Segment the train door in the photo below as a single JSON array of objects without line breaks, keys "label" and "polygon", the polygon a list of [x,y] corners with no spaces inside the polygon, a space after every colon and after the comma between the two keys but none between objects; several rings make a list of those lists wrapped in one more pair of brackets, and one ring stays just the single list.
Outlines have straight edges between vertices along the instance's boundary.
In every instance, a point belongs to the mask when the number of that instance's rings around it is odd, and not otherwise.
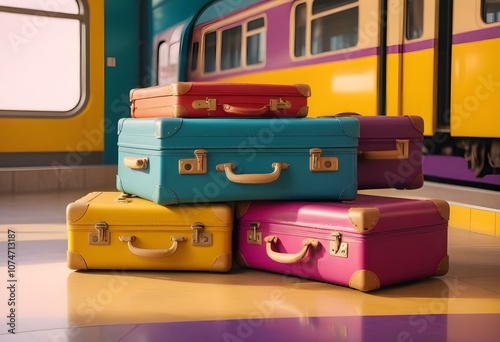
[{"label": "train door", "polygon": [[389,0],[388,11],[388,66],[387,70],[388,84],[387,101],[388,115],[418,115],[424,118],[425,125],[424,135],[431,136],[438,131],[449,131],[450,73],[451,46],[452,0]]}]

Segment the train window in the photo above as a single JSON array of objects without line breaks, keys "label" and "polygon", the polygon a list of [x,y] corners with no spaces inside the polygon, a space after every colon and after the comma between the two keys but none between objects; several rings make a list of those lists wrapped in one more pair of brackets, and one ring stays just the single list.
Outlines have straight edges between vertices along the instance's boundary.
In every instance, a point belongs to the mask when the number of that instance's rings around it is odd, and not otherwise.
[{"label": "train window", "polygon": [[200,43],[197,42],[193,43],[191,59],[191,70],[196,70],[198,62],[199,44]]},{"label": "train window", "polygon": [[241,65],[241,57],[242,27],[238,26],[233,28],[222,31],[221,54],[221,70],[225,70],[240,67]]},{"label": "train window", "polygon": [[210,32],[205,35],[204,40],[204,73],[214,72],[216,69],[216,52],[217,54],[216,45],[217,40],[216,32]]},{"label": "train window", "polygon": [[416,39],[421,37],[423,33],[423,22],[424,24],[423,17],[424,7],[423,0],[406,0],[406,39],[411,40]]},{"label": "train window", "polygon": [[500,1],[496,0],[483,0],[482,3],[482,13],[483,19],[485,23],[489,23],[500,22]]},{"label": "train window", "polygon": [[0,36],[7,38],[0,40],[0,93],[0,115],[31,116],[51,117],[76,115],[85,101],[87,72],[86,59],[87,16],[83,2],[75,0],[59,1],[36,1],[0,0]]},{"label": "train window", "polygon": [[294,50],[295,57],[304,56],[306,52],[306,23],[307,11],[306,4],[302,3],[297,6],[295,10],[295,33]]},{"label": "train window", "polygon": [[346,5],[347,4],[353,3],[357,1],[358,0],[314,0],[312,9],[312,13],[315,14],[329,10]]},{"label": "train window", "polygon": [[264,22],[264,18],[260,18],[255,20],[250,21],[247,25],[246,54],[246,65],[254,65],[262,63],[264,61],[265,51],[265,45]]},{"label": "train window", "polygon": [[169,46],[167,42],[163,41],[159,44],[158,51],[158,84],[168,84],[168,75],[169,55]]},{"label": "train window", "polygon": [[358,38],[358,7],[354,7],[343,11],[322,16],[312,20],[311,25],[311,54],[315,55],[320,53],[342,49],[354,46],[357,44]]}]

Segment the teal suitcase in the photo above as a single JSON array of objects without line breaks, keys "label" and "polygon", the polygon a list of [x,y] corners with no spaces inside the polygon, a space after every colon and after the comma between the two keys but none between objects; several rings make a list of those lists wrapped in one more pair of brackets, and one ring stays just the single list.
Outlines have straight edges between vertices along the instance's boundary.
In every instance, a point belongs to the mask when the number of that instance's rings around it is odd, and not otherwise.
[{"label": "teal suitcase", "polygon": [[323,119],[311,118],[238,119],[176,118],[124,118],[118,122],[118,161],[117,190],[147,199],[159,204],[201,203],[249,200],[349,200],[355,198],[357,191],[357,147],[360,123],[352,117]]}]

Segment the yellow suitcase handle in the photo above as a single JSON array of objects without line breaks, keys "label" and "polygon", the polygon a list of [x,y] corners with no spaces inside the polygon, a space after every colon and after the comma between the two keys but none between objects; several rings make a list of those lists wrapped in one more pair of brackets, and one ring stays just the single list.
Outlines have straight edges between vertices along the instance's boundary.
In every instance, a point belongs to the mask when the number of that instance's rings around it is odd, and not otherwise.
[{"label": "yellow suitcase handle", "polygon": [[227,178],[231,181],[235,183],[248,184],[261,184],[273,182],[279,178],[281,173],[281,169],[286,169],[290,166],[288,164],[275,162],[271,164],[274,169],[273,173],[263,174],[243,174],[239,175],[235,174],[232,170],[235,166],[234,164],[230,163],[219,164],[216,166],[216,170],[221,171],[225,171]]},{"label": "yellow suitcase handle", "polygon": [[315,248],[318,246],[319,242],[316,240],[307,238],[302,241],[302,245],[304,246],[300,252],[293,254],[288,254],[276,252],[272,250],[272,244],[278,241],[278,236],[268,236],[263,239],[266,243],[266,252],[269,257],[270,258],[275,261],[281,263],[289,264],[297,262],[301,260],[305,256],[307,252],[310,247]]},{"label": "yellow suitcase handle", "polygon": [[169,256],[175,253],[178,247],[178,242],[182,242],[188,240],[182,236],[176,236],[170,237],[173,243],[171,247],[164,249],[145,249],[134,246],[133,241],[137,238],[134,236],[119,236],[119,240],[123,242],[127,242],[129,251],[133,254],[140,257],[151,258],[161,258]]}]

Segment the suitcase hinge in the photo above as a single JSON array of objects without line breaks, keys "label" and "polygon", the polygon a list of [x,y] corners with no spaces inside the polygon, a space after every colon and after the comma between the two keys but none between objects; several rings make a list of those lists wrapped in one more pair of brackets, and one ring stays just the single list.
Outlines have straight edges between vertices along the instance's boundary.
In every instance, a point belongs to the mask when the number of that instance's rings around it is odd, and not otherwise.
[{"label": "suitcase hinge", "polygon": [[195,246],[212,246],[213,244],[213,240],[212,233],[208,233],[203,231],[204,227],[203,223],[199,222],[196,222],[191,225],[191,228],[195,231],[192,235],[192,245]]},{"label": "suitcase hinge", "polygon": [[258,222],[251,222],[250,225],[251,230],[247,230],[247,243],[250,244],[261,245],[262,243],[262,239],[261,232],[258,232],[259,226],[260,228],[260,223]]},{"label": "suitcase hinge", "polygon": [[203,149],[198,149],[194,151],[195,158],[183,159],[179,160],[179,174],[206,174],[207,170],[207,151]]},{"label": "suitcase hinge", "polygon": [[216,99],[208,98],[208,97],[204,100],[196,100],[192,102],[192,108],[195,109],[207,109],[207,111],[215,111],[217,102]]},{"label": "suitcase hinge", "polygon": [[310,172],[333,172],[338,171],[338,157],[321,157],[322,150],[318,148],[314,148],[310,150],[310,159],[309,157],[310,165]]},{"label": "suitcase hinge", "polygon": [[99,222],[96,222],[94,227],[98,231],[89,233],[88,239],[89,245],[109,245],[110,243],[110,232],[106,229],[108,229],[108,225],[106,222],[102,221],[97,221]]},{"label": "suitcase hinge", "polygon": [[330,242],[330,255],[340,257],[347,258],[348,256],[348,243],[346,242],[342,242],[342,237],[341,233],[337,232],[333,232],[332,235],[332,239]]},{"label": "suitcase hinge", "polygon": [[280,98],[281,99],[270,99],[269,107],[270,111],[275,111],[279,110],[290,109],[291,107],[291,102],[289,101],[284,101],[284,100]]}]

